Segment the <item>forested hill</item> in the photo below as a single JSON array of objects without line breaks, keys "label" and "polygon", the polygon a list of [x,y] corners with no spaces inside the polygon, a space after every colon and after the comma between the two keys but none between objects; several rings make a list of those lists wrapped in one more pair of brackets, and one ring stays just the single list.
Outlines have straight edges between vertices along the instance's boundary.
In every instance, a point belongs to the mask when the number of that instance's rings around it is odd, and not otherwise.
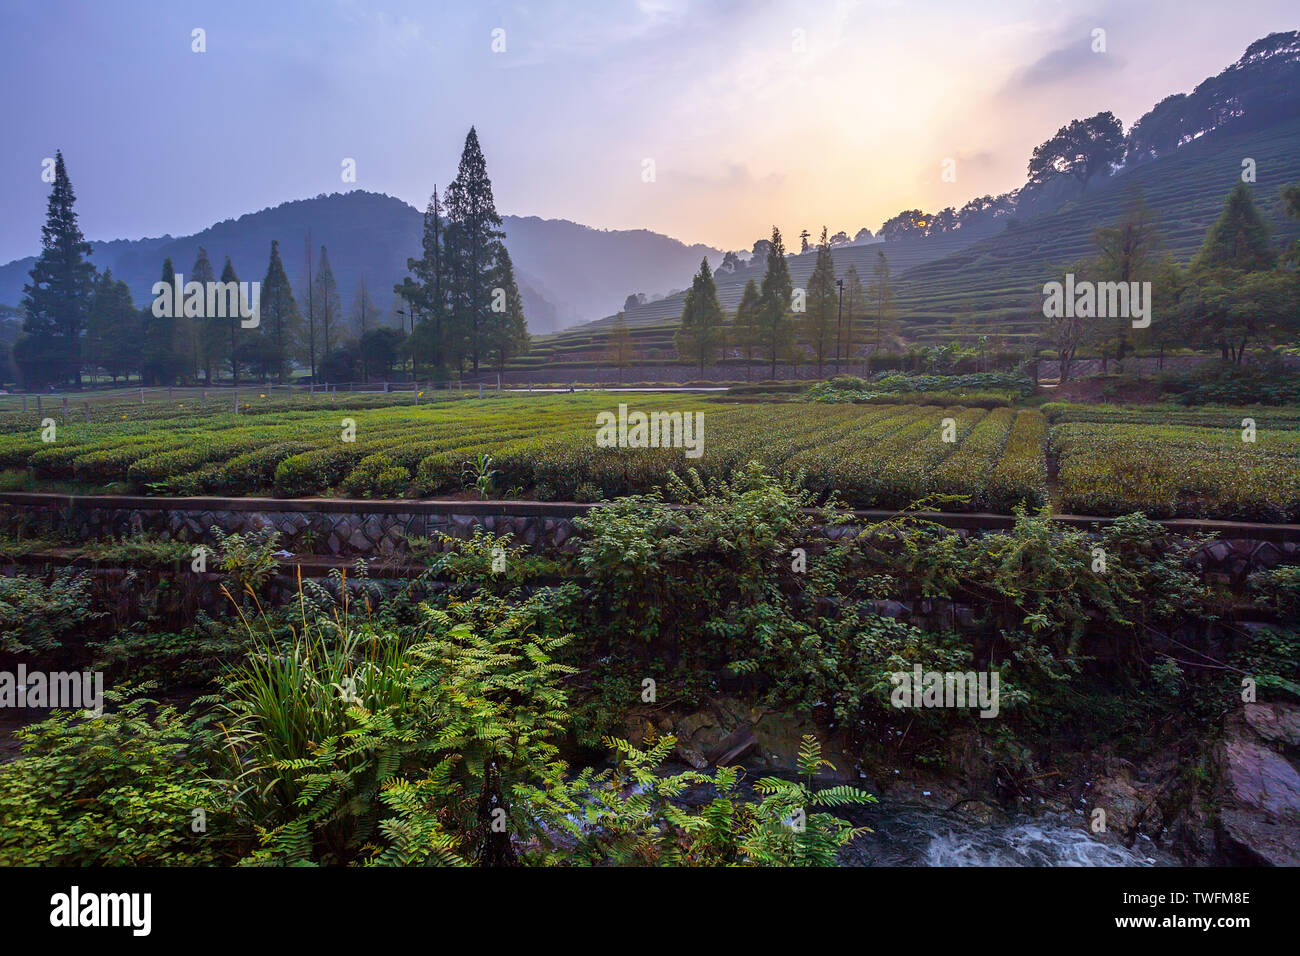
[{"label": "forested hill", "polygon": [[[1165,97],[1121,136],[1117,125],[1111,168],[1081,183],[1066,171],[1051,168],[1019,189],[997,196],[976,197],[960,209],[906,210],[884,223],[878,234],[885,242],[832,249],[838,275],[853,265],[865,284],[880,253],[884,253],[894,278],[895,303],[909,341],[942,341],[969,331],[972,324],[1012,339],[1033,333],[1030,305],[1050,272],[1090,253],[1095,228],[1115,222],[1130,196],[1141,195],[1155,215],[1167,250],[1180,260],[1188,260],[1221,210],[1226,195],[1243,176],[1243,160],[1251,159],[1252,192],[1279,245],[1296,238],[1300,225],[1285,216],[1279,194],[1282,186],[1300,180],[1300,31],[1273,34],[1252,43],[1237,61],[1188,92]],[[626,311],[631,327],[676,324],[682,312],[683,293]],[[743,269],[716,277],[719,299],[725,309],[734,309],[747,279],[762,280],[762,262],[755,262]],[[555,346],[604,335],[612,316],[556,337]],[[811,252],[788,258],[791,279],[797,287],[807,281],[817,256]],[[1066,126],[1045,147],[1067,134]],[[689,284],[687,272],[674,285]]]},{"label": "forested hill", "polygon": [[[302,286],[306,268],[305,239],[309,228],[314,248],[326,245],[345,309],[350,303],[362,275],[373,302],[386,311],[393,305],[393,285],[406,274],[406,260],[419,252],[423,212],[394,197],[365,191],[353,191],[291,202],[220,222],[192,236],[92,242],[92,263],[129,283],[137,304],[143,306],[160,274],[164,258],[170,256],[178,272],[187,273],[202,245],[218,270],[229,255],[241,280],[261,280],[266,270],[271,240],[279,239],[284,266],[296,290]],[[692,273],[703,256],[719,260],[721,252],[705,246],[689,245],[647,230],[600,230],[564,220],[503,216],[503,226],[532,332],[548,332],[617,310],[631,289],[670,290]],[[0,304],[17,306],[35,258],[29,257],[0,266]],[[33,246],[39,238],[39,223],[32,223]]]}]

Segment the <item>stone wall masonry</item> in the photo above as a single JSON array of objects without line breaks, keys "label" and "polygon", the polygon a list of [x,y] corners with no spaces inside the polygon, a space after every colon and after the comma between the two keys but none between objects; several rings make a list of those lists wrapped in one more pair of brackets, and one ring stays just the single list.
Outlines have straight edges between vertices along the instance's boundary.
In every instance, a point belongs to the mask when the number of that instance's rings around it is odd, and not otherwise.
[{"label": "stone wall masonry", "polygon": [[[538,552],[574,553],[577,548],[575,518],[600,505],[518,501],[291,499],[259,498],[174,498],[127,496],[91,496],[9,492],[0,494],[0,533],[10,538],[39,537],[45,528],[64,540],[120,539],[138,534],[162,540],[212,544],[213,525],[228,534],[270,528],[280,532],[283,549],[295,554],[315,554],[343,558],[400,558],[411,538],[435,539],[440,533],[467,539],[478,527],[495,534],[510,533],[516,542]],[[1199,550],[1196,561],[1204,570],[1239,578],[1252,571],[1300,560],[1300,525],[1261,524],[1179,519],[1162,522],[1180,535],[1215,533],[1218,538]],[[980,513],[924,513],[926,517],[963,535],[1012,528],[1012,516]],[[892,516],[892,511],[856,511],[853,522],[830,529],[829,537],[855,535],[863,525]],[[1056,520],[1075,527],[1099,527],[1110,519],[1062,514]]]}]

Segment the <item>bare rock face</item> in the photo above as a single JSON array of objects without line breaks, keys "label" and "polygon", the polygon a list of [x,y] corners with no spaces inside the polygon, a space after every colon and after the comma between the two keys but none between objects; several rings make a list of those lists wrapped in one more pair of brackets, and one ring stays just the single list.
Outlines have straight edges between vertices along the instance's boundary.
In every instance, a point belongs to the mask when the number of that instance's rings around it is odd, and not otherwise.
[{"label": "bare rock face", "polygon": [[1290,760],[1274,746],[1295,747],[1297,709],[1289,705],[1274,703],[1248,706],[1244,714],[1229,721],[1219,752],[1224,777],[1225,799],[1219,815],[1219,834],[1221,847],[1230,862],[1286,866],[1300,866],[1300,774]]},{"label": "bare rock face", "polygon": [[1259,738],[1282,750],[1300,750],[1300,706],[1278,702],[1245,704],[1244,721]]}]

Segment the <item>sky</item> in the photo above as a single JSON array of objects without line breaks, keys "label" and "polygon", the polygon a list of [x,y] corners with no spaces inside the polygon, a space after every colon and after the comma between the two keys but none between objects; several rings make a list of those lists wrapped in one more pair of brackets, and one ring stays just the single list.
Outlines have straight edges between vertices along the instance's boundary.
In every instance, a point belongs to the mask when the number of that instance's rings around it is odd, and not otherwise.
[{"label": "sky", "polygon": [[[501,213],[569,219],[602,229],[645,228],[724,249],[747,249],[777,223],[785,233],[872,229],[903,208],[929,211],[1020,186],[1032,148],[1072,119],[1110,109],[1128,127],[1165,95],[1188,90],[1237,59],[1252,40],[1298,26],[1294,0],[1000,0],[558,0],[554,2],[291,0],[5,0],[0,8],[0,130],[0,262],[36,253],[49,185],[41,179],[43,160],[62,149],[77,196],[82,229],[90,240],[191,234],[213,223],[294,199],[359,188],[395,195],[420,208],[453,177],[467,129],[476,125]],[[347,159],[355,163],[355,183],[343,180]]]}]

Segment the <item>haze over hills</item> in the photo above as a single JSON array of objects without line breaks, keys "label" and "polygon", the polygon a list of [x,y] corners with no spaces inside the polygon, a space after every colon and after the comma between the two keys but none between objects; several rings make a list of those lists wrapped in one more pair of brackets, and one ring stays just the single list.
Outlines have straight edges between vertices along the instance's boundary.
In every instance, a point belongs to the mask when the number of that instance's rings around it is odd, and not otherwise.
[{"label": "haze over hills", "polygon": [[[935,234],[945,215],[912,211],[923,229],[904,233],[905,238],[832,248],[836,271],[841,278],[852,264],[865,286],[882,251],[890,266],[896,310],[911,341],[939,341],[972,331],[960,325],[972,322],[983,333],[1019,338],[1034,334],[1033,305],[1040,300],[1042,283],[1072,263],[1094,253],[1093,237],[1097,227],[1115,224],[1131,196],[1141,196],[1155,216],[1166,250],[1184,264],[1194,253],[1234,185],[1242,180],[1244,159],[1252,160],[1252,192],[1277,244],[1286,244],[1300,235],[1300,224],[1284,215],[1279,190],[1300,178],[1300,109],[1297,104],[1300,75],[1300,32],[1273,34],[1252,43],[1241,58],[1188,93],[1166,97],[1128,129],[1124,165],[1083,185],[1061,176],[990,199],[989,212]],[[625,311],[640,345],[671,349],[671,332],[683,310],[684,292]],[[543,347],[558,356],[601,348],[599,342],[614,319],[613,314],[548,339]],[[715,276],[719,301],[728,311],[736,308],[747,280],[762,281],[763,262],[749,262],[744,268]],[[787,257],[794,286],[805,286],[815,264],[815,251]],[[787,249],[791,246],[796,229],[785,230]]]},{"label": "haze over hills", "polygon": [[[363,275],[372,301],[387,313],[394,303],[393,285],[406,274],[406,260],[419,252],[423,213],[403,201],[386,195],[359,190],[295,201],[223,221],[191,236],[93,242],[91,260],[99,270],[109,269],[130,286],[137,305],[144,306],[168,256],[179,272],[188,273],[200,246],[206,249],[218,274],[227,254],[242,280],[260,280],[265,273],[271,240],[278,240],[285,268],[296,289],[301,288],[306,272],[305,238],[309,229],[315,253],[325,244],[346,310]],[[630,291],[664,292],[687,283],[704,255],[717,262],[723,253],[708,246],[687,244],[647,230],[600,230],[564,220],[503,216],[503,225],[531,331],[544,334],[616,310]],[[0,266],[0,305],[18,306],[35,257],[28,257]],[[39,237],[39,223],[33,225],[33,246]]]}]

